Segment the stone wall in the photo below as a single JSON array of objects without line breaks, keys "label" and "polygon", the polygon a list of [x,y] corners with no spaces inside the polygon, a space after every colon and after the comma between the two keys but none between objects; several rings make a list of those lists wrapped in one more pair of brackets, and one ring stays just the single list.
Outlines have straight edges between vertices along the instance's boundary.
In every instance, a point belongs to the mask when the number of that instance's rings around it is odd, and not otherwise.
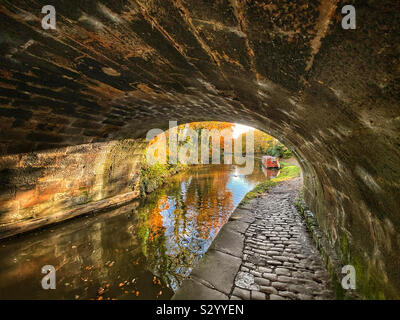
[{"label": "stone wall", "polygon": [[85,209],[90,204],[91,211],[96,209],[96,202],[101,209],[108,204],[102,200],[109,199],[109,204],[113,204],[113,196],[129,195],[125,200],[131,200],[139,195],[139,172],[146,142],[126,139],[125,140],[82,145],[26,154],[11,155],[0,157],[0,178],[2,182],[0,192],[0,230],[5,234],[9,234],[8,230],[14,230],[16,226],[20,226],[22,231],[34,222],[36,228],[40,220],[43,225],[52,222],[52,217],[57,216],[58,221],[67,219],[80,213],[89,212]]}]

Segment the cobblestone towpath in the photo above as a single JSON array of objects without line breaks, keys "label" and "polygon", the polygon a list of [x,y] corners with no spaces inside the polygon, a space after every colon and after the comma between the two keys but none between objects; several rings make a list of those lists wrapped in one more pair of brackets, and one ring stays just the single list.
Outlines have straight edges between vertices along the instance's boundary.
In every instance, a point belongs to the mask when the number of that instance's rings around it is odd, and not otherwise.
[{"label": "cobblestone towpath", "polygon": [[200,262],[172,298],[177,300],[192,299],[196,300],[229,299],[279,300],[290,299],[302,300],[321,299],[334,299],[329,277],[320,256],[308,232],[304,222],[299,215],[294,205],[300,189],[301,179],[298,178],[278,184],[267,193],[236,209],[228,222],[224,226]]}]

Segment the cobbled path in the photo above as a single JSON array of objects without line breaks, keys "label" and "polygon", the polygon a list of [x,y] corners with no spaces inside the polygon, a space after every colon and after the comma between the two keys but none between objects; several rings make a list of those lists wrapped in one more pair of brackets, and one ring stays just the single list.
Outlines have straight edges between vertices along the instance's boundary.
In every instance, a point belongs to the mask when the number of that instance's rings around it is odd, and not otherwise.
[{"label": "cobbled path", "polygon": [[258,199],[256,205],[250,208],[256,220],[246,229],[242,263],[236,276],[230,299],[280,300],[287,299],[305,300],[314,299],[330,299],[334,298],[330,283],[329,277],[324,267],[320,256],[307,230],[294,205],[299,189],[299,178],[275,187],[267,194]]},{"label": "cobbled path", "polygon": [[274,187],[267,193],[236,209],[228,221],[221,230],[205,255],[172,298],[178,300],[194,299],[199,300],[209,300],[224,299],[285,300],[289,299],[298,300],[334,299],[329,276],[304,222],[295,208],[295,202],[301,188],[301,177],[280,183]]}]

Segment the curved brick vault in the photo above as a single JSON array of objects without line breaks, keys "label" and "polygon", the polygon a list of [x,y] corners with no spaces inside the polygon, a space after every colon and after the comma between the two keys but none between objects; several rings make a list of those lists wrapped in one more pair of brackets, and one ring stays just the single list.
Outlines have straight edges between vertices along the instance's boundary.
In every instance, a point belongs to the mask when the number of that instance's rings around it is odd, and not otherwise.
[{"label": "curved brick vault", "polygon": [[[54,221],[59,211],[73,215],[75,206],[92,206],[131,197],[144,143],[141,139],[150,128],[166,128],[170,119],[183,122],[210,120],[240,122],[268,132],[292,148],[301,161],[304,173],[306,201],[317,217],[320,227],[344,264],[356,266],[358,290],[361,296],[372,298],[400,298],[400,120],[399,94],[400,8],[397,0],[344,1],[326,0],[297,1],[275,0],[266,1],[248,0],[152,0],[50,1],[57,11],[57,30],[41,29],[41,5],[36,1],[0,0],[0,133],[1,171],[0,220],[2,230],[20,230],[22,222],[29,222],[33,227]],[[357,30],[341,29],[341,8],[350,1],[357,9]]]}]

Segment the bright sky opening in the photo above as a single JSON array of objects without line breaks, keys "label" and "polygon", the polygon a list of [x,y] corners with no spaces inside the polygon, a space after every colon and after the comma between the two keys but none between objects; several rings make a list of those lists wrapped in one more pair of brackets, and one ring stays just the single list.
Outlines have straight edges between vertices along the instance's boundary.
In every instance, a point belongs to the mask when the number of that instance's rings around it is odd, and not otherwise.
[{"label": "bright sky opening", "polygon": [[248,126],[235,123],[233,127],[233,138],[235,139],[239,137],[240,135],[249,131],[254,130],[254,128]]}]

